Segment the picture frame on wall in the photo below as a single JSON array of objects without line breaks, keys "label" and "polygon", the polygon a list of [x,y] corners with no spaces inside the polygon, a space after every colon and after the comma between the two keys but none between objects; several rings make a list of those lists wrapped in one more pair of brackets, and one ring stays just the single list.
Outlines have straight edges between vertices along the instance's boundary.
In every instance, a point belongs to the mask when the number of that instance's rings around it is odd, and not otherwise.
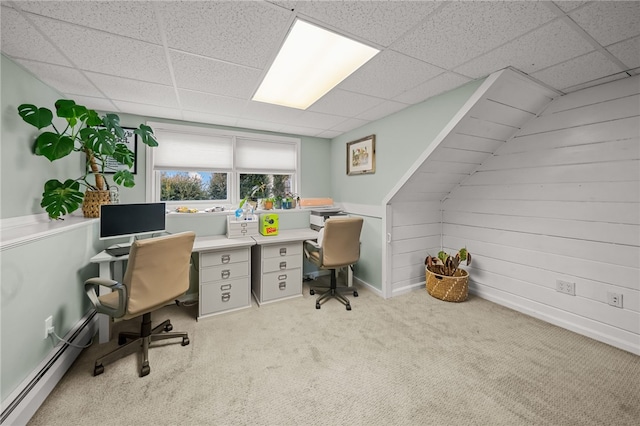
[{"label": "picture frame on wall", "polygon": [[130,169],[124,164],[118,162],[112,157],[107,157],[107,163],[105,166],[105,174],[114,174],[121,170],[130,170],[132,174],[137,174],[137,136],[134,132],[136,128],[122,127],[125,133],[124,137],[119,140],[118,143],[122,143],[126,145],[134,154],[134,163],[132,168]]},{"label": "picture frame on wall", "polygon": [[346,169],[347,175],[351,175],[370,174],[375,173],[375,135],[370,135],[346,144],[347,152]]}]

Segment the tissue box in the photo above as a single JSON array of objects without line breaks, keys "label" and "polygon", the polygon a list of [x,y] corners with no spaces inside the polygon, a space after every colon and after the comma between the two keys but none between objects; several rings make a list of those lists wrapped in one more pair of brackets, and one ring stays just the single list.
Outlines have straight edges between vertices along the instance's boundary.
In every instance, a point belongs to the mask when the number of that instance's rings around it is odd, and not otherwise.
[{"label": "tissue box", "polygon": [[279,219],[278,214],[261,214],[259,220],[259,231],[261,235],[266,236],[278,235]]}]

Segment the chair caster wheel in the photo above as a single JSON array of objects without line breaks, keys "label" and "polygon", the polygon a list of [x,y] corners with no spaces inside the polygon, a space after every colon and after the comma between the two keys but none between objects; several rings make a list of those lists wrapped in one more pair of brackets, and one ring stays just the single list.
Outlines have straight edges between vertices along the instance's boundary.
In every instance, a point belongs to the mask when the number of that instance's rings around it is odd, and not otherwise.
[{"label": "chair caster wheel", "polygon": [[164,331],[167,332],[169,332],[173,330],[173,328],[172,324],[168,324],[164,327]]},{"label": "chair caster wheel", "polygon": [[141,377],[147,376],[150,372],[150,366],[148,365],[144,365],[141,367],[140,376]]},{"label": "chair caster wheel", "polygon": [[349,311],[351,311],[351,305],[349,304],[346,305],[346,310]]},{"label": "chair caster wheel", "polygon": [[94,371],[93,375],[96,376],[97,376],[103,373],[104,371],[104,366],[101,364],[94,367]]},{"label": "chair caster wheel", "polygon": [[321,307],[321,305],[318,301],[316,304],[316,309],[320,309]]},{"label": "chair caster wheel", "polygon": [[309,294],[313,296],[314,294],[315,296],[315,291],[312,289],[310,289]]},{"label": "chair caster wheel", "polygon": [[189,345],[190,342],[189,339],[190,338],[184,337],[181,344],[183,346]]},{"label": "chair caster wheel", "polygon": [[357,291],[354,290],[353,292],[353,296],[356,297],[358,297],[359,296]]}]

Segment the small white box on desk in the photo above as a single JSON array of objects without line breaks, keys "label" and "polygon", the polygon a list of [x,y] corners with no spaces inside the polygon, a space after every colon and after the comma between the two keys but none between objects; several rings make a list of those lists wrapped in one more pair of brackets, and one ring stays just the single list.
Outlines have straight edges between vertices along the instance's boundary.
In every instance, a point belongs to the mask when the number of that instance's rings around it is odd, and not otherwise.
[{"label": "small white box on desk", "polygon": [[236,220],[234,216],[228,215],[227,218],[227,238],[234,238],[249,237],[259,235],[258,220]]}]

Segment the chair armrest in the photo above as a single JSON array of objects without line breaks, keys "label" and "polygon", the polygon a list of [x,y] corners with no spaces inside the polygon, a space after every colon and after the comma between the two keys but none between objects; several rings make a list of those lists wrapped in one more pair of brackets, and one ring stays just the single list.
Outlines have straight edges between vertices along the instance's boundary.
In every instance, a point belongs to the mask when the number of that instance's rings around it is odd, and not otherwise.
[{"label": "chair armrest", "polygon": [[[91,302],[99,313],[104,313],[112,317],[117,318],[124,316],[126,307],[127,295],[127,288],[123,284],[113,280],[102,278],[89,278],[84,284],[85,291]],[[100,301],[98,295],[98,290],[100,286],[109,288],[113,291],[118,291],[118,306],[116,309],[103,305]]]},{"label": "chair armrest", "polygon": [[[323,252],[322,248],[316,241],[312,240],[305,240],[303,246],[304,253],[307,259],[310,259],[310,252],[318,252],[320,261],[322,261],[323,256]],[[311,262],[314,263],[316,262]]]}]

